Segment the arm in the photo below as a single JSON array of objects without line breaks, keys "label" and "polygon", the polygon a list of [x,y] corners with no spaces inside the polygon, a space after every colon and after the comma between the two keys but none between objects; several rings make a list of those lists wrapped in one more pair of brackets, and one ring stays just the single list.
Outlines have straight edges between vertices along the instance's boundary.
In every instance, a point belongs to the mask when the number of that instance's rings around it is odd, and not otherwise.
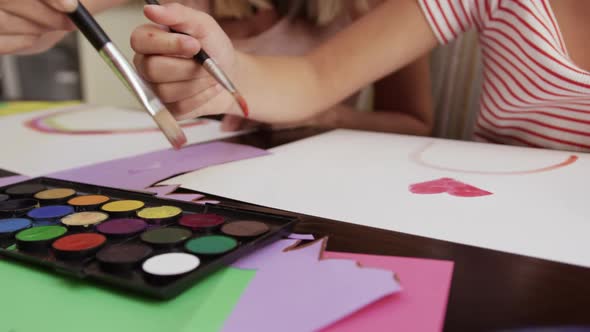
[{"label": "arm", "polygon": [[415,62],[384,78],[374,84],[374,112],[361,112],[352,107],[342,104],[337,105],[321,113],[312,119],[303,122],[303,124],[328,128],[342,128],[395,133],[426,136],[431,134],[434,120],[431,96],[429,65],[428,56],[424,56]]},{"label": "arm", "polygon": [[[0,1],[0,21],[6,24],[0,24],[0,54],[30,54],[42,52],[50,48],[63,38],[66,34],[74,28],[67,18],[63,13],[73,11],[77,5],[77,0],[20,0],[16,1]],[[128,0],[84,0],[83,2],[91,12],[98,12],[123,3]]]},{"label": "arm", "polygon": [[438,43],[415,0],[388,0],[368,14],[305,57],[258,57],[234,51],[228,38],[210,16],[176,4],[162,6],[146,6],[145,13],[148,18],[156,23],[170,26],[175,30],[189,34],[194,39],[188,40],[185,36],[169,33],[154,26],[144,26],[133,32],[132,45],[138,54],[135,59],[137,67],[151,83],[170,109],[181,119],[208,114],[229,113],[240,114],[230,95],[207,79],[207,73],[190,59],[202,46],[233,78],[250,105],[253,119],[265,122],[275,123],[300,121],[311,117],[330,107],[367,84],[403,67],[427,52]]},{"label": "arm", "polygon": [[283,58],[260,58],[239,54],[246,65],[240,65],[241,71],[238,84],[245,87],[245,95],[255,113],[259,112],[261,120],[270,122],[295,121],[314,115],[327,108],[351,94],[360,87],[406,65],[426,52],[438,43],[415,0],[389,0],[304,58],[295,59]]},{"label": "arm", "polygon": [[376,130],[394,132],[403,134],[424,135],[431,135],[434,123],[430,72],[429,54],[395,73],[375,83],[375,96],[374,101],[375,117],[374,121]]}]

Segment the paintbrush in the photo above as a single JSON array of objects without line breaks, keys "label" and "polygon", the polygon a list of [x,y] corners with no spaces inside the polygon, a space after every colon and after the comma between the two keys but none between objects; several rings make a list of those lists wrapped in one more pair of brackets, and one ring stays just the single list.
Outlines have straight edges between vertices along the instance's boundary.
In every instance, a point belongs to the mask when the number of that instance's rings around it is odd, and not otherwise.
[{"label": "paintbrush", "polygon": [[[194,56],[193,55],[193,59],[203,66],[208,73],[232,95],[240,107],[245,117],[247,117],[249,113],[248,107],[246,101],[228,77],[213,59],[202,49]],[[152,5],[161,5],[157,0],[145,0],[145,3]],[[187,34],[170,29],[170,31],[176,33]]]},{"label": "paintbrush", "polygon": [[67,14],[71,20],[78,28],[98,52],[103,59],[111,68],[135,96],[145,109],[152,117],[163,133],[175,149],[182,147],[187,141],[186,136],[177,122],[156,95],[140,77],[131,65],[84,6],[80,1],[75,11]]}]

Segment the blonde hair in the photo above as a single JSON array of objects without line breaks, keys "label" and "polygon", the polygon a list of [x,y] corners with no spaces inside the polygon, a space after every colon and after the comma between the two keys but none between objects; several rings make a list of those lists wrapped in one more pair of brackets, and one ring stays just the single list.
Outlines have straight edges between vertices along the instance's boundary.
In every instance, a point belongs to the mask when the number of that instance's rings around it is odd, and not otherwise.
[{"label": "blonde hair", "polygon": [[[309,0],[307,3],[307,11],[309,18],[313,20],[317,24],[321,26],[327,25],[334,21],[338,17],[342,15],[349,14],[351,9],[349,1],[333,0]],[[368,0],[354,0],[352,4],[352,9],[358,12],[363,13],[369,11],[369,5]]]},{"label": "blonde hair", "polygon": [[[341,15],[346,15],[350,14],[351,10],[360,13],[365,13],[370,10],[369,0],[281,0],[282,3],[289,3],[280,10],[281,14],[305,18],[320,26],[328,25]],[[273,9],[275,5],[272,0],[213,0],[213,15],[216,17],[229,17],[239,19],[247,18],[253,15],[257,9]]]},{"label": "blonde hair", "polygon": [[272,9],[274,6],[270,0],[213,0],[213,16],[218,17],[229,17],[239,19],[245,18],[254,15],[254,8],[261,9]]}]

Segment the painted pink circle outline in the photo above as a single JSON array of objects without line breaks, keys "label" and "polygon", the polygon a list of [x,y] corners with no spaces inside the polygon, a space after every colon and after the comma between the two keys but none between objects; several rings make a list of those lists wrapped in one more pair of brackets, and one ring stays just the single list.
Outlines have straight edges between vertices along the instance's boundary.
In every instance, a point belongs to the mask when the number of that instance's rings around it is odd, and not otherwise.
[{"label": "painted pink circle outline", "polygon": [[[94,130],[64,130],[51,127],[44,125],[44,121],[61,116],[65,114],[83,111],[87,109],[80,107],[79,108],[75,108],[51,113],[36,117],[25,122],[24,125],[30,129],[43,133],[49,134],[72,135],[76,136],[83,135],[99,135],[122,134],[132,134],[158,132],[160,129],[156,127],[154,128],[122,129]],[[207,123],[209,121],[200,119],[197,121],[181,125],[182,128],[189,128]]]},{"label": "painted pink circle outline", "polygon": [[410,156],[410,160],[419,165],[424,167],[442,171],[469,174],[492,175],[516,175],[540,173],[554,170],[568,166],[576,162],[580,158],[576,155],[571,155],[563,161],[556,164],[551,165],[535,169],[515,171],[483,171],[463,169],[440,166],[429,162],[425,161],[423,157],[423,153],[433,146],[437,142],[429,142],[414,152]]}]

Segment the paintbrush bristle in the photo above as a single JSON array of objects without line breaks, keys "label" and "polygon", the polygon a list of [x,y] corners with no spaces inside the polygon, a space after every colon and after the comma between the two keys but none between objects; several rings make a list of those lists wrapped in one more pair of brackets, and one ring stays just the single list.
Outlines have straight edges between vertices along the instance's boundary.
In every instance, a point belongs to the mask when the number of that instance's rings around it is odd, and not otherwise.
[{"label": "paintbrush bristle", "polygon": [[239,92],[234,92],[233,95],[236,101],[240,107],[243,113],[244,117],[248,117],[249,115],[249,109],[245,99]]},{"label": "paintbrush bristle", "polygon": [[187,139],[184,133],[176,120],[170,113],[167,109],[160,109],[153,118],[161,130],[172,145],[174,149],[179,149],[187,143]]}]

